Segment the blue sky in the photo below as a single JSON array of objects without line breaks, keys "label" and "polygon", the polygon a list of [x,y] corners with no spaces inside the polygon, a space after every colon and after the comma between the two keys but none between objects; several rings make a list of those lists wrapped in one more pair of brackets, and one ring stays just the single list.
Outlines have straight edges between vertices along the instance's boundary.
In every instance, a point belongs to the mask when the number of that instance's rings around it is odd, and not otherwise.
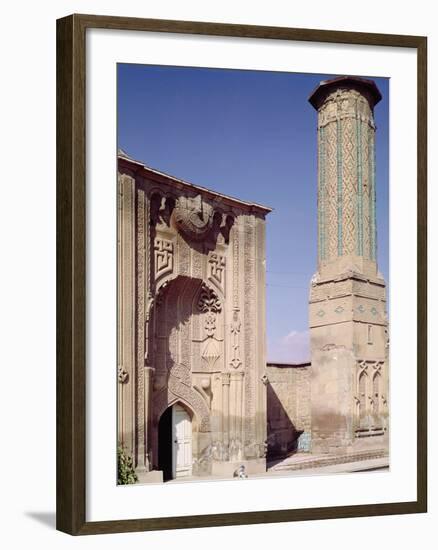
[{"label": "blue sky", "polygon": [[[302,361],[308,358],[308,302],[309,282],[317,263],[317,172],[316,113],[306,99],[319,82],[338,75],[309,74],[118,64],[118,145],[134,158],[152,167],[180,178],[238,198],[271,206],[275,209],[267,218],[267,322],[268,360],[283,361]],[[384,97],[374,110],[377,127],[376,145],[378,260],[379,268],[388,283],[388,125],[389,79],[373,78]]]}]

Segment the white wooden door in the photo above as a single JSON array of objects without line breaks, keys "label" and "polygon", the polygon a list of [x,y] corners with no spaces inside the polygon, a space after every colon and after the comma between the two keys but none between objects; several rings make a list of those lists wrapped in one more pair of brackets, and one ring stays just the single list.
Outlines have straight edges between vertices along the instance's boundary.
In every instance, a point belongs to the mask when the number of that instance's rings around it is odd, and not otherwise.
[{"label": "white wooden door", "polygon": [[172,410],[173,414],[173,477],[176,478],[188,476],[192,475],[192,429],[190,417],[185,409],[179,405],[174,405]]}]

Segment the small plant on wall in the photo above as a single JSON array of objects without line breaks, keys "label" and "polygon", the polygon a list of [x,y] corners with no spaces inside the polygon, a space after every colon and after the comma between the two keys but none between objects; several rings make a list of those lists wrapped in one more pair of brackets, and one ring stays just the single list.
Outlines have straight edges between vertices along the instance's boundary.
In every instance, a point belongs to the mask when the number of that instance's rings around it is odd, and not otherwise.
[{"label": "small plant on wall", "polygon": [[117,481],[119,485],[124,485],[137,483],[138,479],[137,475],[135,472],[132,459],[125,451],[121,445],[119,445],[117,451],[118,480]]}]

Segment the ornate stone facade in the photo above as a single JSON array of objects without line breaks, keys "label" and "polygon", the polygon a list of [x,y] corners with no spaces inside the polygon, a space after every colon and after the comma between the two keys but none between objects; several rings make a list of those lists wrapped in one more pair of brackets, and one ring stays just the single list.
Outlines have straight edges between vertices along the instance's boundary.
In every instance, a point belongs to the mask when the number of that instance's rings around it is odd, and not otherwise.
[{"label": "ornate stone facade", "polygon": [[161,479],[156,475],[160,468],[160,449],[159,424],[164,412],[175,403],[183,405],[191,418],[192,440],[192,475],[222,474],[231,476],[238,465],[245,464],[248,472],[266,471],[266,390],[262,379],[265,374],[266,360],[264,340],[265,330],[264,247],[265,217],[270,209],[218,194],[157,172],[120,153],[119,157],[118,316],[119,329],[118,374],[119,389],[118,440],[132,457],[140,481]]},{"label": "ornate stone facade", "polygon": [[385,283],[377,268],[376,257],[376,223],[375,140],[374,105],[382,98],[374,82],[352,77],[342,77],[330,81],[322,82],[308,99],[318,112],[318,270],[311,282],[309,315],[311,338],[312,383],[311,387],[312,451],[316,453],[343,453],[368,448],[388,450],[388,325],[386,311]]}]

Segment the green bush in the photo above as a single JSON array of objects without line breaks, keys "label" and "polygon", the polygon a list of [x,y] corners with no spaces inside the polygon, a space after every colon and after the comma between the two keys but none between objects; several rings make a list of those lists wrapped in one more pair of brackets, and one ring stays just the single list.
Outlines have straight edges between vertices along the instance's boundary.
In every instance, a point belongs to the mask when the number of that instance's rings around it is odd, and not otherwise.
[{"label": "green bush", "polygon": [[119,445],[117,451],[118,478],[117,483],[120,485],[134,484],[139,480],[135,472],[132,459],[125,451],[121,445]]}]

